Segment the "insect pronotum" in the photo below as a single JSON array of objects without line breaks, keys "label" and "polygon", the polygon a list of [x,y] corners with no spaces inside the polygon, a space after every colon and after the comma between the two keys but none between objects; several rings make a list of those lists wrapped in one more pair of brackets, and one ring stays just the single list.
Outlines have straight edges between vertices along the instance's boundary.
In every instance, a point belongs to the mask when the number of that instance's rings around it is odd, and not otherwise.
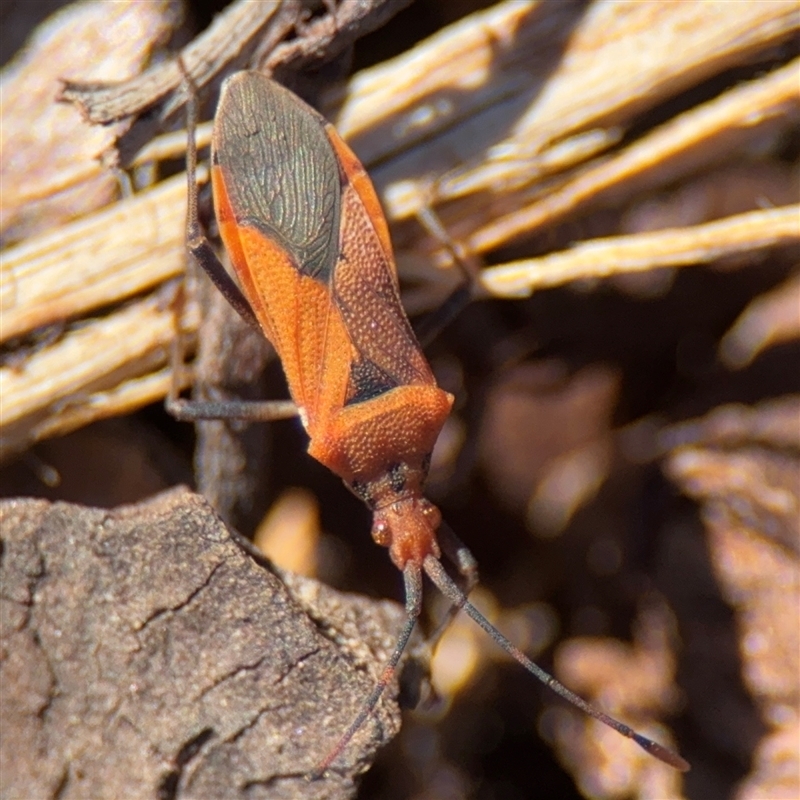
[{"label": "insect pronotum", "polygon": [[[294,404],[309,438],[308,453],[335,472],[373,512],[372,538],[385,548],[404,577],[407,620],[378,682],[351,724],[311,774],[319,777],[332,765],[373,710],[394,673],[421,610],[423,571],[457,609],[463,609],[492,639],[534,676],[586,713],[639,744],[648,753],[680,771],[690,767],[683,758],[585,702],[534,663],[487,620],[466,598],[477,581],[477,563],[423,494],[432,448],[450,411],[454,398],[438,387],[402,307],[388,229],[376,193],[362,165],[329,122],[291,92],[259,73],[243,70],[224,82],[216,114],[212,139],[211,180],[220,233],[239,283],[229,277],[199,227],[196,192],[196,104],[189,77],[187,172],[189,193],[186,247],[239,313],[269,339],[280,357]],[[232,417],[275,420],[296,411],[286,404],[194,404],[171,396],[168,407],[180,418]],[[442,554],[455,565],[465,589],[460,588],[442,567]]]}]

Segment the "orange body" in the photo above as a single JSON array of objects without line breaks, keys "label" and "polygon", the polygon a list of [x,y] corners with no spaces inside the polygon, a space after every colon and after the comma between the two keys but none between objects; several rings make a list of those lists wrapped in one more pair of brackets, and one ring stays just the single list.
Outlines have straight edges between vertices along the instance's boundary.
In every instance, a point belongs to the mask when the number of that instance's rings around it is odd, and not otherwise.
[{"label": "orange body", "polygon": [[218,110],[212,143],[212,184],[220,232],[243,291],[264,332],[281,359],[291,393],[310,438],[309,453],[340,476],[374,512],[373,539],[390,549],[392,560],[402,570],[410,560],[420,565],[427,555],[440,556],[435,536],[440,520],[439,512],[422,494],[433,447],[454,400],[438,387],[402,308],[388,228],[377,197],[363,166],[326,120],[284,88],[255,72],[240,72],[226,82]]},{"label": "orange body", "polygon": [[[310,438],[309,453],[336,473],[373,509],[373,539],[389,549],[393,561],[404,573],[407,618],[381,676],[350,726],[311,775],[323,776],[367,718],[394,674],[421,611],[423,573],[427,575],[456,609],[462,609],[530,673],[572,703],[677,770],[688,770],[689,764],[677,754],[585,702],[533,662],[486,619],[467,599],[477,580],[477,563],[451,530],[441,526],[440,512],[422,496],[431,452],[452,405],[453,396],[439,389],[401,306],[396,272],[386,223],[373,187],[360,163],[326,120],[291,93],[257,72],[237,72],[224,83],[212,138],[212,183],[219,229],[239,280],[240,289],[231,280],[199,230],[195,185],[196,152],[191,137],[187,155],[187,174],[190,196],[186,243],[191,254],[245,319],[259,325],[281,358],[292,396]],[[462,576],[464,588],[455,583],[441,564],[437,530],[446,555]],[[194,419],[218,416],[220,408],[206,404]],[[189,128],[193,131],[196,114],[190,107]]]}]

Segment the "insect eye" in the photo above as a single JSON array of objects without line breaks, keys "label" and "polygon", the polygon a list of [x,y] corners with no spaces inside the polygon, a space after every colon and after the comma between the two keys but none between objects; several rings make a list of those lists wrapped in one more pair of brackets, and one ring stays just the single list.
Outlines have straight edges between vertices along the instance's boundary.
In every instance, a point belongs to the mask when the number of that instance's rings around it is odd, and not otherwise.
[{"label": "insect eye", "polygon": [[391,534],[389,524],[383,519],[374,521],[371,532],[374,541],[379,545],[384,546],[389,546],[391,539]]}]

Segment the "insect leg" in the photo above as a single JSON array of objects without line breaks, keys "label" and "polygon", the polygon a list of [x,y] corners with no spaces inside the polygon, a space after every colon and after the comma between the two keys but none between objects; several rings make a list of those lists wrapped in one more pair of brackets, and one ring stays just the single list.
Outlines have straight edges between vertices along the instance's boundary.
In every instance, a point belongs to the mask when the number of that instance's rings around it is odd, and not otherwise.
[{"label": "insect leg", "polygon": [[[243,319],[260,332],[260,327],[248,302],[217,257],[211,245],[203,234],[199,220],[197,196],[196,175],[197,158],[196,135],[198,113],[196,88],[181,58],[177,61],[184,76],[187,114],[187,154],[186,161],[187,183],[187,207],[186,240],[188,253],[203,270]],[[297,414],[296,405],[291,401],[246,402],[242,401],[206,401],[186,400],[179,397],[184,359],[183,336],[178,322],[178,331],[171,350],[172,379],[165,405],[169,414],[182,421],[193,421],[205,419],[233,419],[253,421],[268,421],[292,417]],[[180,321],[184,298],[182,293],[176,303],[176,316]]]},{"label": "insect leg", "polygon": [[375,708],[388,684],[392,681],[398,664],[407,645],[417,620],[421,612],[422,600],[422,576],[419,564],[408,562],[404,568],[405,602],[407,619],[399,635],[393,651],[384,667],[383,671],[372,692],[363,703],[360,710],[354,720],[322,762],[313,771],[309,776],[312,780],[321,778],[338,757]]},{"label": "insect leg", "polygon": [[[466,598],[479,582],[478,567],[477,561],[469,550],[450,527],[443,521],[437,533],[437,540],[444,554],[457,568],[460,579],[456,585]],[[460,609],[458,605],[452,604],[429,638],[430,647],[434,648]]]},{"label": "insect leg", "polygon": [[429,205],[417,211],[417,219],[430,235],[449,251],[453,260],[462,273],[462,281],[451,293],[438,308],[422,319],[415,327],[415,332],[422,346],[426,346],[438,336],[472,300],[479,282],[479,269],[475,258],[469,256],[462,246],[450,237],[436,214]]},{"label": "insect leg", "polygon": [[196,132],[198,116],[196,89],[180,57],[178,63],[184,76],[185,88],[187,95],[187,153],[186,160],[187,182],[187,210],[186,237],[187,249],[197,265],[201,267],[238,314],[257,330],[261,330],[252,309],[239,288],[219,260],[211,245],[204,235],[199,221],[196,179],[197,151],[196,144]]},{"label": "insect leg", "polygon": [[180,398],[168,398],[166,404],[167,412],[180,421],[219,420],[238,420],[254,422],[265,422],[291,418],[298,415],[298,410],[293,401],[243,401],[239,400],[219,401],[210,401],[188,400]]},{"label": "insect leg", "polygon": [[164,403],[168,413],[179,421],[217,420],[270,421],[290,418],[297,415],[298,409],[293,401],[264,401],[260,402],[236,400],[189,400],[179,397],[182,387],[186,384],[185,375],[185,339],[181,324],[185,299],[185,288],[181,286],[173,303],[176,325],[176,334],[170,347],[170,367],[171,377],[169,391]]}]

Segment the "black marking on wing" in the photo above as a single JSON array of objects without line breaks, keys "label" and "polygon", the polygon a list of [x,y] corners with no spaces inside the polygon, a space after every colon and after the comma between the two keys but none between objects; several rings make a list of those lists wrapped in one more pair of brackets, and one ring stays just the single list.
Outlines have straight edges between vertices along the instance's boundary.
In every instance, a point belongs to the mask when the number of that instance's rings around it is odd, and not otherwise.
[{"label": "black marking on wing", "polygon": [[351,362],[347,391],[344,405],[347,406],[368,401],[385,393],[400,385],[397,381],[372,361],[365,359]]}]

